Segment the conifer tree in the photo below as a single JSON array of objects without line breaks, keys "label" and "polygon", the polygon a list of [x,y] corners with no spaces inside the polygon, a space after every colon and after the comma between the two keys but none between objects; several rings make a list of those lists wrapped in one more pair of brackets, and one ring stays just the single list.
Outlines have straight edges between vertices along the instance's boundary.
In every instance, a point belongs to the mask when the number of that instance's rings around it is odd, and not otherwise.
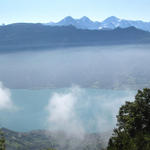
[{"label": "conifer tree", "polygon": [[135,101],[133,102],[126,102],[125,105],[121,106],[119,113],[117,117],[117,128],[115,129],[113,134],[109,141],[108,145],[107,150],[150,150],[150,89],[146,88],[142,90],[139,90],[136,96],[135,97]]}]

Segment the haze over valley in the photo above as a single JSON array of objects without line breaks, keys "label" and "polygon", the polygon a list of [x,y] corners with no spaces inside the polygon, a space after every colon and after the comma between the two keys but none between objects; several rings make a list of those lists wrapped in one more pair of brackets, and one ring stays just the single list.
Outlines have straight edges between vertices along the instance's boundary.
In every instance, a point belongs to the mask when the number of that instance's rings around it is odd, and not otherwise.
[{"label": "haze over valley", "polygon": [[133,45],[126,45],[122,46],[85,47],[69,48],[62,48],[58,49],[50,50],[27,51],[11,53],[2,53],[0,56],[0,79],[7,87],[12,88],[58,88],[69,87],[73,85],[78,85],[82,87],[88,87],[108,89],[136,89],[145,87],[149,86],[149,82],[150,72],[149,66],[150,60],[149,61],[150,54],[149,49],[149,45],[143,45],[139,46]]},{"label": "haze over valley", "polygon": [[[0,81],[4,84],[1,84],[0,93],[2,95],[0,98],[1,103],[0,107],[1,115],[1,125],[12,130],[19,131],[29,131],[37,129],[45,129],[56,132],[54,135],[60,130],[74,137],[78,137],[81,136],[84,140],[88,140],[82,137],[89,133],[99,133],[100,137],[104,135],[105,139],[101,139],[102,143],[100,145],[106,145],[109,137],[116,123],[116,116],[118,112],[118,108],[128,100],[133,100],[137,89],[150,86],[149,84],[150,71],[149,67],[150,59],[149,45],[118,45],[114,46],[101,46],[62,48],[54,49],[34,50],[9,52],[1,53],[0,58]],[[68,135],[64,142],[64,146],[67,143]],[[79,145],[82,147],[83,140]],[[42,131],[41,136],[45,136]],[[38,130],[35,135],[39,134]],[[76,134],[78,130],[80,134]],[[62,149],[62,145],[60,145],[60,149]]]},{"label": "haze over valley", "polygon": [[137,1],[105,0],[82,1],[78,0],[74,1],[64,0],[60,1],[24,0],[20,1],[16,0],[6,0],[1,2],[0,11],[1,17],[0,24],[0,150],[150,150],[150,119],[149,117],[150,111],[150,28],[149,12],[150,1],[146,0],[142,1]]}]

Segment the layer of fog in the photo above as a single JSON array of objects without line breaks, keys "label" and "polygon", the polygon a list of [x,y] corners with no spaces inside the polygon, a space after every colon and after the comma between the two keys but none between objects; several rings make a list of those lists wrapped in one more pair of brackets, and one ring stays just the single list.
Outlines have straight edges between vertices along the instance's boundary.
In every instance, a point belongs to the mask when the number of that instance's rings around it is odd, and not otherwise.
[{"label": "layer of fog", "polygon": [[[47,122],[48,127],[52,134],[59,142],[59,149],[65,149],[66,144],[68,146],[67,149],[83,149],[87,146],[93,146],[92,149],[98,145],[99,149],[106,146],[109,139],[111,135],[117,121],[115,116],[118,114],[119,108],[122,105],[127,101],[133,101],[135,92],[131,91],[126,91],[124,97],[115,96],[109,97],[110,96],[102,93],[97,96],[93,96],[93,100],[87,98],[87,96],[84,96],[85,92],[84,89],[75,86],[71,88],[65,93],[54,93],[51,97],[47,106],[46,109],[48,111]],[[82,114],[78,113],[82,111]],[[94,132],[95,134],[91,134]]]},{"label": "layer of fog", "polygon": [[[40,106],[41,112],[38,111],[38,113],[42,113],[42,111],[46,111],[47,115],[42,118],[38,118],[46,127],[50,132],[44,132],[49,136],[55,141],[57,142],[57,149],[63,150],[64,149],[73,150],[78,149],[82,150],[86,148],[86,147],[90,147],[90,149],[98,148],[102,148],[106,146],[109,138],[116,123],[116,116],[118,112],[120,106],[126,102],[124,101],[130,101],[134,100],[135,91],[116,91],[116,93],[111,90],[101,90],[97,91],[98,93],[92,92],[90,88],[89,90],[81,88],[77,86],[73,86],[73,87],[65,90],[65,91],[53,92],[46,104]],[[0,111],[9,111],[16,110],[17,107],[14,104],[13,99],[11,99],[11,92],[8,88],[4,87],[2,83],[0,85]],[[25,115],[19,110],[15,115],[18,113],[23,120]],[[36,104],[32,104],[30,101],[30,106],[33,110],[36,109]],[[29,108],[23,105],[20,105],[19,108],[26,109],[27,112]],[[34,111],[30,115],[36,116]],[[5,118],[5,113],[3,113],[3,114]],[[18,120],[19,123],[22,120]],[[32,118],[33,120],[37,118]],[[28,124],[30,122],[25,122]]]},{"label": "layer of fog", "polygon": [[[63,130],[67,131],[68,134],[82,135],[84,132],[84,128],[81,123],[79,117],[77,116],[75,108],[77,104],[78,96],[80,95],[80,91],[81,89],[77,87],[72,87],[74,88],[70,89],[70,92],[66,93],[54,93],[50,100],[49,101],[49,105],[48,103],[47,109],[49,113],[48,120],[47,119],[49,126],[50,124],[50,130]],[[80,108],[82,105],[81,100],[80,103],[78,102],[78,106],[80,104]],[[87,102],[88,101],[85,101],[85,105]]]},{"label": "layer of fog", "polygon": [[6,53],[0,54],[0,79],[7,87],[12,88],[23,88],[46,87],[63,87],[70,86],[74,84],[80,85],[82,87],[89,87],[112,88],[130,88],[134,89],[146,87],[150,86],[150,66],[149,68],[150,60],[150,55],[149,46],[116,46],[112,47],[108,46],[106,47],[90,47],[70,48],[54,50],[41,50],[36,52],[34,51],[10,53]]}]

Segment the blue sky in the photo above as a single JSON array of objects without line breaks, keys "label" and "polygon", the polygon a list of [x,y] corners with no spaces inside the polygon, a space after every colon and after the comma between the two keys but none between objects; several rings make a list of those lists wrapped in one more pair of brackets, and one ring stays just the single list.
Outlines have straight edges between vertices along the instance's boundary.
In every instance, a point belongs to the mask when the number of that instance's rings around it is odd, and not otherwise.
[{"label": "blue sky", "polygon": [[66,16],[71,16],[75,18],[79,18],[83,16],[87,16],[93,20],[101,21],[110,16],[115,16],[126,19],[150,21],[150,0],[0,0],[0,24],[5,23],[5,24],[19,22],[42,22],[57,21],[61,19]]}]

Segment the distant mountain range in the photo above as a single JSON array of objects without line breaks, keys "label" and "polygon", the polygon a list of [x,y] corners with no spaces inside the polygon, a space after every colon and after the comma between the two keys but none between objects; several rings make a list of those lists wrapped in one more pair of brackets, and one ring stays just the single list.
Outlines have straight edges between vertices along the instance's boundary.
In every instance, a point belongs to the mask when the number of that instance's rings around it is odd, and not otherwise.
[{"label": "distant mountain range", "polygon": [[72,25],[79,29],[88,29],[92,30],[109,29],[114,29],[118,27],[123,28],[131,27],[132,26],[145,31],[149,31],[150,33],[150,22],[138,21],[134,21],[130,20],[120,19],[114,16],[112,16],[108,18],[101,22],[95,21],[90,20],[89,18],[85,16],[79,19],[75,19],[69,16],[67,17],[66,17],[60,21],[56,23],[52,22],[44,24],[46,25],[57,26],[65,26]]},{"label": "distant mountain range", "polygon": [[79,46],[94,46],[105,45],[136,44],[150,44],[150,32],[147,32],[133,27],[123,28],[125,29],[119,28],[119,27],[112,30],[97,30],[77,29],[76,27],[72,26],[46,26],[42,24],[22,23],[15,23],[17,24],[13,24],[2,26],[0,26],[0,51],[12,50],[31,49],[37,49],[66,47]]}]

